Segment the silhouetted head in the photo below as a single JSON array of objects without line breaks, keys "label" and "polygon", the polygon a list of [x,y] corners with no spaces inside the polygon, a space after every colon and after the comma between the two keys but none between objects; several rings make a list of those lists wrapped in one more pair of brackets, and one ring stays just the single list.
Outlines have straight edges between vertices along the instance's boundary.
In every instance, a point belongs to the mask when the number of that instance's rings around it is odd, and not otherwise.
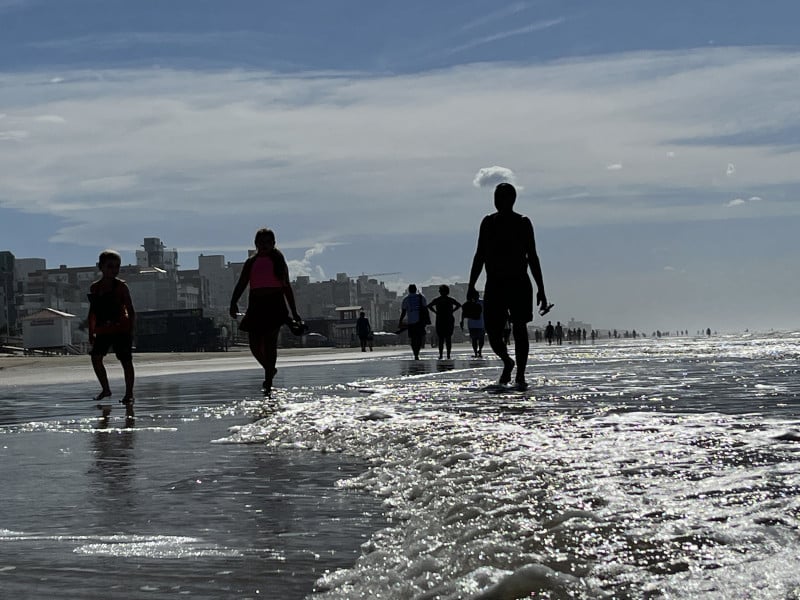
[{"label": "silhouetted head", "polygon": [[100,253],[97,265],[98,270],[101,272],[104,278],[115,278],[119,273],[121,265],[121,256],[116,250],[107,249]]},{"label": "silhouetted head", "polygon": [[448,296],[450,292],[450,290],[449,286],[448,286],[444,284],[440,285],[439,290],[440,295],[444,296]]},{"label": "silhouetted head", "polygon": [[110,249],[106,249],[100,253],[97,264],[98,269],[102,270],[104,264],[110,261],[114,261],[118,264],[121,264],[121,255],[117,251]]},{"label": "silhouetted head", "polygon": [[413,294],[417,292],[417,288],[415,284],[411,284],[408,286],[408,290],[410,294]]},{"label": "silhouetted head", "polygon": [[365,313],[366,312],[362,311],[359,313],[360,317],[365,317]]},{"label": "silhouetted head", "polygon": [[504,182],[497,185],[494,192],[494,204],[498,211],[503,212],[512,210],[516,197],[516,190],[512,184]]},{"label": "silhouetted head", "polygon": [[254,243],[258,251],[274,249],[276,240],[274,232],[270,229],[262,228],[256,232]]}]

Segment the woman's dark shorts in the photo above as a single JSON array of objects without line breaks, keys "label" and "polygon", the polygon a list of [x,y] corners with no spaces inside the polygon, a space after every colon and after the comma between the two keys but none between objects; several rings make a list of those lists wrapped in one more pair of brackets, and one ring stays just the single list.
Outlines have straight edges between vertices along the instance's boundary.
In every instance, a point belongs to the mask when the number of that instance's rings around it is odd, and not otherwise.
[{"label": "woman's dark shorts", "polygon": [[273,332],[289,321],[289,314],[282,288],[268,291],[250,292],[247,311],[243,321],[247,322],[246,329],[249,333],[265,334]]}]

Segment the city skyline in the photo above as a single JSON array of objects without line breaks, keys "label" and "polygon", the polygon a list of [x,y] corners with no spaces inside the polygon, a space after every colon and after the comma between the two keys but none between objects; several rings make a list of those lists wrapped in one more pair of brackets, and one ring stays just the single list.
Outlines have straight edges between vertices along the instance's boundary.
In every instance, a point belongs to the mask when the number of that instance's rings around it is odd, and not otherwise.
[{"label": "city skyline", "polygon": [[272,227],[295,275],[329,279],[337,273],[401,273],[384,281],[389,289],[467,280],[480,219],[492,210],[491,188],[502,179],[519,186],[518,210],[533,219],[547,293],[559,317],[649,329],[738,331],[800,328],[797,230],[800,222],[796,97],[800,87],[800,53],[793,26],[800,8],[789,1],[679,2],[661,6],[616,0],[599,5],[568,1],[436,4],[413,1],[397,7],[357,1],[341,7],[314,0],[300,8],[242,0],[230,4],[95,2],[48,3],[37,0],[0,1],[0,246],[20,257],[43,257],[49,264],[91,265],[104,247],[118,248],[129,263],[143,236],[158,236],[181,253],[183,268],[193,268],[200,252],[243,261],[258,226]]},{"label": "city skyline", "polygon": [[[144,238],[145,243],[138,246],[146,250],[135,249],[134,261],[126,263],[124,255],[120,277],[124,280],[128,277],[141,273],[150,274],[154,270],[147,248],[161,247],[163,254],[161,258],[165,264],[156,266],[178,274],[192,273],[200,269],[200,276],[203,272],[203,259],[205,259],[206,274],[222,269],[230,273],[224,278],[227,283],[222,290],[218,289],[219,281],[208,280],[205,284],[216,298],[209,306],[204,306],[199,295],[197,307],[208,311],[209,315],[227,315],[227,302],[228,294],[243,262],[230,260],[223,254],[199,254],[197,258],[199,263],[190,268],[182,268],[179,249],[168,247],[159,237]],[[641,336],[682,335],[704,334],[704,327],[694,331],[683,328],[647,327],[642,328],[632,327],[627,324],[592,324],[575,315],[561,316],[554,312],[544,317],[538,316],[528,326],[541,329],[549,322],[559,323],[566,327],[582,327],[589,330],[595,330],[604,334],[619,333],[619,337],[628,337],[628,333]],[[306,274],[293,275],[291,270],[299,262],[289,260],[290,275],[296,299],[309,284],[317,284],[368,281],[396,295],[395,299],[389,302],[396,305],[393,312],[382,317],[392,321],[397,315],[402,298],[408,293],[407,284],[403,284],[403,288],[395,288],[386,284],[382,275],[399,275],[393,272],[366,274],[368,273],[350,274],[341,270],[328,277],[317,277]],[[88,289],[87,269],[95,269],[94,265],[68,265],[61,263],[56,266],[47,264],[46,259],[39,257],[15,257],[20,282],[26,282],[32,275],[38,282],[42,272],[48,272],[53,278],[51,282],[61,281],[65,273],[71,271],[81,272],[80,278]],[[426,295],[428,302],[439,294],[438,288],[441,283],[447,283],[451,289],[451,296],[464,300],[468,284],[467,280],[459,281],[454,280],[445,282],[438,281],[417,284],[418,291]],[[156,304],[145,307],[145,311],[154,310],[158,311],[189,307],[169,304]],[[355,301],[341,301],[340,306],[350,306]],[[318,313],[307,314],[303,310],[305,316],[320,318]],[[19,265],[31,265],[28,273]],[[190,286],[199,284],[199,280],[187,282]],[[86,310],[72,310],[77,316]],[[334,314],[334,305],[329,305],[330,313]],[[371,299],[364,308],[370,311]],[[17,317],[21,318],[30,314],[30,308],[25,314]],[[8,253],[9,250],[0,249],[0,253]],[[483,294],[483,288],[479,284],[478,289]],[[35,312],[45,307],[31,309]],[[172,302],[179,301],[176,295]],[[174,282],[178,286],[178,278]],[[302,305],[298,299],[298,307]],[[196,293],[201,291],[198,286]],[[60,298],[58,304],[64,300]],[[39,304],[38,299],[34,304]],[[296,287],[302,283],[302,287]]]}]

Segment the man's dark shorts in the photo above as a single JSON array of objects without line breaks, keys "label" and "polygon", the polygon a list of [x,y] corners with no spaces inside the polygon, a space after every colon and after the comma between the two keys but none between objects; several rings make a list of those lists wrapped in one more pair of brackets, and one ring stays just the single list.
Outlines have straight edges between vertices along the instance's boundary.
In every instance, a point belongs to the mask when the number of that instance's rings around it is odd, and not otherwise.
[{"label": "man's dark shorts", "polygon": [[90,353],[91,356],[106,356],[110,348],[113,347],[115,355],[120,362],[127,362],[132,360],[132,335],[128,333],[118,333],[116,334],[99,334],[95,336],[95,340]]},{"label": "man's dark shorts", "polygon": [[484,295],[484,323],[487,332],[503,330],[509,317],[512,323],[516,324],[523,323],[530,323],[533,319],[533,290],[530,280],[527,275],[523,278],[512,280],[503,280],[497,281],[487,280]]}]

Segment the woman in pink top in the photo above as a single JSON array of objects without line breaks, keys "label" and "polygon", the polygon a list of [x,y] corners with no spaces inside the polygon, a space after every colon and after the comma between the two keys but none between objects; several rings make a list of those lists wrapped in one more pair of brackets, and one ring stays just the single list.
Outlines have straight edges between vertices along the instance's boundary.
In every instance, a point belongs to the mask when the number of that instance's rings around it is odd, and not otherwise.
[{"label": "woman in pink top", "polygon": [[283,255],[275,246],[275,235],[271,230],[262,228],[256,232],[255,241],[257,253],[246,260],[231,299],[230,316],[235,319],[238,315],[238,301],[247,286],[250,287],[247,312],[241,322],[240,329],[248,332],[251,352],[264,369],[265,375],[263,390],[266,396],[271,393],[272,382],[276,371],[278,333],[282,325],[290,321],[287,303],[295,321],[301,321],[296,309],[294,294],[290,284],[287,264]]}]

